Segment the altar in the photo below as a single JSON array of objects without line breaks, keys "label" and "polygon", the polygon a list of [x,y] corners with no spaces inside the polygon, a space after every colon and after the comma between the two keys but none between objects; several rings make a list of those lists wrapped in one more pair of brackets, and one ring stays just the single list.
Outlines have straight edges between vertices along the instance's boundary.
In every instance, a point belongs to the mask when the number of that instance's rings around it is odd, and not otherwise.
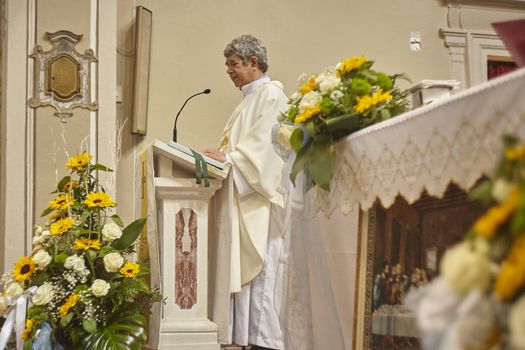
[{"label": "altar", "polygon": [[[492,171],[502,149],[501,136],[511,133],[525,139],[525,68],[516,71],[370,127],[350,135],[337,145],[337,163],[330,193],[314,187],[305,193],[300,183],[289,192],[288,249],[282,258],[286,278],[284,282],[285,300],[282,311],[288,345],[293,349],[369,349],[372,331],[386,332],[380,319],[372,316],[372,293],[374,238],[369,232],[369,225],[379,218],[370,216],[376,200],[384,208],[390,208],[399,197],[409,205],[424,196],[443,198],[452,182],[460,191],[469,191],[478,180]],[[413,335],[405,326],[404,335]],[[405,315],[406,321],[410,324],[410,316]]]}]

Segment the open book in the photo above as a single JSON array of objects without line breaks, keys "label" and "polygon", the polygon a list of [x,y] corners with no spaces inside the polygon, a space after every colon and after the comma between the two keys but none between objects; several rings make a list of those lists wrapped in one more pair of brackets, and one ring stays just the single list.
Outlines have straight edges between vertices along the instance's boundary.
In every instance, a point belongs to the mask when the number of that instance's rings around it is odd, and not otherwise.
[{"label": "open book", "polygon": [[[173,141],[169,141],[167,144],[171,147],[176,149],[192,157],[193,157],[193,153],[191,149],[185,146],[180,144]],[[222,163],[218,161],[208,157],[204,155],[202,155],[207,164],[211,165],[219,169],[224,170],[226,163]]]}]

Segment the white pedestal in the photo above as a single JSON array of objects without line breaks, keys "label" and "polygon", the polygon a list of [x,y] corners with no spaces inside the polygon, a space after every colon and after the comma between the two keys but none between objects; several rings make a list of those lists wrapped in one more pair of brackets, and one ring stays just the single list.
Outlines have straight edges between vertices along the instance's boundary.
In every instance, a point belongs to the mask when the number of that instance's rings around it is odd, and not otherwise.
[{"label": "white pedestal", "polygon": [[217,326],[208,319],[208,258],[208,204],[211,197],[221,186],[221,180],[210,179],[210,186],[206,187],[195,183],[195,179],[175,178],[155,178],[155,186],[157,205],[157,218],[159,237],[161,272],[161,291],[167,302],[162,308],[160,324],[159,350],[175,349],[180,350],[216,350],[220,348],[217,337]]}]

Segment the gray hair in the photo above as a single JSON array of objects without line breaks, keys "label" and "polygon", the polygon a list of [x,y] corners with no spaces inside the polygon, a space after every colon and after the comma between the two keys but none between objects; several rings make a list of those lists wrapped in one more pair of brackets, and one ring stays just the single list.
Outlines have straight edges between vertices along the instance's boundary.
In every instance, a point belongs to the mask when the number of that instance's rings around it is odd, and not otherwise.
[{"label": "gray hair", "polygon": [[254,56],[258,58],[258,66],[260,70],[264,73],[268,70],[267,53],[266,48],[260,40],[251,35],[243,35],[239,37],[234,39],[228,44],[224,50],[224,56],[228,57],[235,54],[239,56],[243,62],[246,62],[250,57]]}]

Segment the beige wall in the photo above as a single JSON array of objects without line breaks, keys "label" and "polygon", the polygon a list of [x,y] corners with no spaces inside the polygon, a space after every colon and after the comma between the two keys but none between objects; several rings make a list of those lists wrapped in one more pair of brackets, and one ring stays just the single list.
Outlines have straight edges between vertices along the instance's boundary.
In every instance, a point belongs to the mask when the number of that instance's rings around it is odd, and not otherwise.
[{"label": "beige wall", "polygon": [[[135,2],[153,11],[153,30],[149,101],[148,134],[141,146],[151,139],[170,140],[174,116],[186,97],[210,87],[213,92],[207,96],[199,96],[188,104],[179,121],[179,142],[198,148],[215,145],[232,110],[241,97],[226,75],[222,50],[231,39],[245,33],[250,33],[260,38],[268,47],[271,78],[282,81],[288,94],[293,93],[297,76],[304,72],[314,73],[349,56],[363,54],[376,60],[376,68],[392,73],[405,72],[415,81],[425,78],[449,79],[448,53],[438,35],[438,28],[446,24],[446,9],[434,1],[378,0],[356,1],[341,0],[313,1],[292,1],[270,0],[266,1],[212,0],[195,1],[141,0]],[[421,31],[423,39],[423,51],[410,52],[408,43],[410,31]]]},{"label": "beige wall", "polygon": [[[46,218],[40,218],[39,214],[54,195],[50,194],[59,178],[65,174],[64,165],[68,154],[73,155],[81,150],[82,140],[86,141],[83,150],[88,149],[102,163],[114,168],[116,162],[115,149],[116,108],[115,103],[116,81],[116,23],[117,13],[116,0],[99,1],[95,0],[5,0],[5,26],[2,26],[2,85],[0,131],[0,179],[0,251],[0,272],[10,267],[22,255],[30,253],[33,224],[46,222]],[[98,60],[97,64],[91,66],[93,73],[92,80],[94,100],[98,102],[99,108],[96,113],[74,108],[74,116],[63,125],[50,107],[30,108],[27,100],[33,96],[34,76],[34,61],[29,57],[36,45],[41,45],[44,51],[51,50],[51,44],[44,39],[45,32],[54,32],[59,30],[67,30],[84,36],[76,48],[81,54],[88,48],[93,49]],[[113,196],[116,192],[114,176],[102,177],[102,183]]]},{"label": "beige wall", "polygon": [[[152,11],[153,17],[147,136],[143,137],[128,135],[129,123],[124,134],[122,162],[127,171],[119,176],[120,213],[126,218],[133,215],[131,174],[134,155],[154,139],[165,141],[171,140],[174,117],[187,97],[206,88],[213,90],[210,95],[199,96],[189,102],[178,121],[178,141],[196,149],[216,146],[227,119],[241,97],[225,73],[223,49],[230,40],[242,34],[249,33],[259,37],[267,47],[269,55],[269,75],[285,84],[285,92],[290,95],[294,91],[297,77],[304,72],[313,74],[349,56],[363,54],[376,60],[376,68],[392,73],[406,72],[414,82],[423,79],[450,79],[450,72],[447,51],[438,35],[438,28],[446,25],[446,9],[436,1],[377,0],[357,1],[340,0],[314,1],[293,1],[271,0],[266,1],[212,0],[190,1],[154,0],[136,0],[135,5],[141,5]],[[119,0],[119,64],[125,63],[126,68],[120,67],[118,72],[130,71],[131,62],[122,53],[130,52],[131,17],[132,7],[129,1]],[[411,31],[421,31],[423,39],[423,51],[417,52],[409,51],[409,36]],[[129,116],[128,101],[123,101],[121,108],[124,117]],[[127,86],[125,75],[120,75],[120,85]]]},{"label": "beige wall", "polygon": [[[58,180],[67,174],[64,167],[68,159],[67,155],[72,156],[80,152],[82,146],[84,151],[88,151],[90,130],[90,114],[88,110],[76,109],[73,117],[63,124],[59,118],[54,115],[55,111],[48,107],[34,109],[34,209],[34,223],[43,224],[47,221],[46,217],[41,218],[40,213],[48,207],[48,201],[54,198],[53,191]],[[61,30],[66,29],[74,33],[83,35],[81,40],[76,46],[78,52],[83,53],[90,47],[90,0],[84,0],[68,1],[58,0],[37,1],[36,14],[36,45],[41,45],[44,51],[48,51],[53,48],[50,42],[44,39],[46,31],[51,33]],[[82,13],[82,16],[74,16],[73,13]],[[83,139],[85,144],[80,145]]]}]

